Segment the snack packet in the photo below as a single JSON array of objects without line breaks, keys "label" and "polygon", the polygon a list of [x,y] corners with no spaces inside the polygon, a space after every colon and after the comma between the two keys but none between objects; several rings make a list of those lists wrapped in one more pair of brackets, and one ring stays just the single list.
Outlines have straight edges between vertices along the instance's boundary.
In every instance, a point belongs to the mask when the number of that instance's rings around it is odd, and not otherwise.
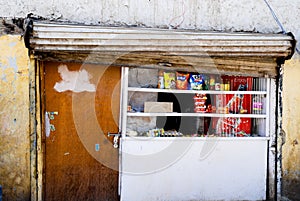
[{"label": "snack packet", "polygon": [[197,74],[191,74],[190,77],[189,82],[190,80],[190,88],[193,90],[202,90],[204,89],[204,85],[205,83],[203,77],[203,75]]},{"label": "snack packet", "polygon": [[176,88],[179,89],[185,90],[188,89],[188,85],[189,73],[181,72],[176,72]]},{"label": "snack packet", "polygon": [[165,89],[175,89],[176,87],[175,77],[175,73],[173,72],[164,72],[164,85]]}]

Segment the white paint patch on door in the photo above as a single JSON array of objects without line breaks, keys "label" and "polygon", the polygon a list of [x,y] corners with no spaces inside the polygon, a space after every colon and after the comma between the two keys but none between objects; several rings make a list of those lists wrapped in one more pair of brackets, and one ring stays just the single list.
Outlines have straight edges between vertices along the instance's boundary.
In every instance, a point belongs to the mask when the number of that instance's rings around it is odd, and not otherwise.
[{"label": "white paint patch on door", "polygon": [[48,112],[45,112],[45,129],[46,137],[49,137],[50,135],[51,130],[50,127],[50,119],[48,115]]},{"label": "white paint patch on door", "polygon": [[54,87],[55,91],[62,92],[67,91],[69,90],[75,92],[85,92],[83,91],[91,92],[95,92],[96,90],[95,85],[89,82],[92,77],[86,70],[73,71],[69,71],[67,65],[60,65],[58,68],[58,72],[59,72],[62,79],[61,81],[56,83]]}]

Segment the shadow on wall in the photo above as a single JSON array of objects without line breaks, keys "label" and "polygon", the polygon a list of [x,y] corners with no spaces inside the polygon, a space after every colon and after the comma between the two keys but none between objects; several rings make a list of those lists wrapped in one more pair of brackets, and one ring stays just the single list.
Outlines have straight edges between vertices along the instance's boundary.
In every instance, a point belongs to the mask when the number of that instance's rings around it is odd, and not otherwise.
[{"label": "shadow on wall", "polygon": [[[298,178],[287,178],[292,176],[283,174],[282,185],[282,192],[283,198],[281,199],[285,200],[289,201],[289,200],[293,201],[300,200],[300,170],[298,173]],[[294,177],[296,177],[295,175]]]}]

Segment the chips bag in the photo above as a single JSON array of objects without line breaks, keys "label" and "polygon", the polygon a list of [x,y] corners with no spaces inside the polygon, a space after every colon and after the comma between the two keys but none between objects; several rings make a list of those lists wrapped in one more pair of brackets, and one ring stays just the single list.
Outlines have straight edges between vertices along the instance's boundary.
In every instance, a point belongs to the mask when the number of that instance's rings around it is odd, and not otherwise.
[{"label": "chips bag", "polygon": [[176,72],[176,88],[179,89],[185,90],[188,89],[188,85],[189,73],[181,72]]},{"label": "chips bag", "polygon": [[193,90],[203,90],[204,88],[205,80],[204,82],[203,75],[197,74],[191,74],[190,77],[189,82],[190,80],[190,88]]},{"label": "chips bag", "polygon": [[173,72],[164,72],[164,85],[165,89],[175,89],[176,87],[175,77],[175,73]]}]

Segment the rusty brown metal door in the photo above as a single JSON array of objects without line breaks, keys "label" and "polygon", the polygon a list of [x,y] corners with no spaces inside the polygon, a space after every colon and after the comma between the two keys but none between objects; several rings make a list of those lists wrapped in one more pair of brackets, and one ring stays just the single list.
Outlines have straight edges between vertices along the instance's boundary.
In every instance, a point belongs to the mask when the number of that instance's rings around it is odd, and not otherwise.
[{"label": "rusty brown metal door", "polygon": [[113,147],[113,137],[107,137],[108,132],[118,133],[118,128],[120,101],[120,87],[121,69],[117,67],[108,67],[104,66],[69,63],[43,62],[43,100],[42,102],[45,114],[43,120],[45,131],[43,135],[44,155],[44,200],[77,200],[101,200],[110,201],[119,200],[118,189],[118,185],[119,149]]}]

